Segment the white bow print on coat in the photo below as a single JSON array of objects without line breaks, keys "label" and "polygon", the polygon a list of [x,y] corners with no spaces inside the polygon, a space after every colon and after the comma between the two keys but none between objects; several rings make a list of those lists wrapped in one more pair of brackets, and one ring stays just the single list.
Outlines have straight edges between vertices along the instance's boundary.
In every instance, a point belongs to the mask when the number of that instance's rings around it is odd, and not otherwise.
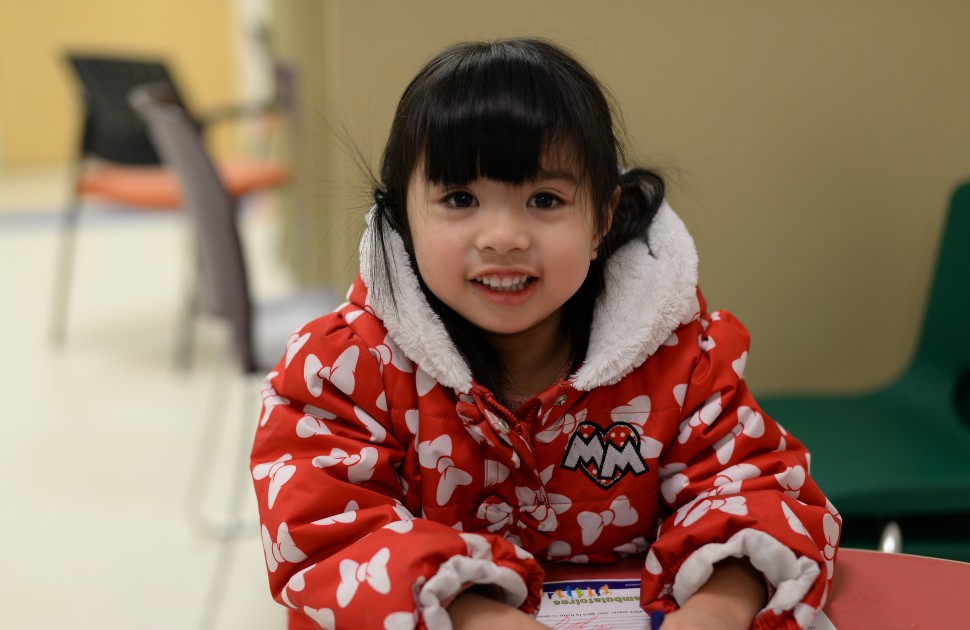
[{"label": "white bow print on coat", "polygon": [[270,483],[268,495],[268,508],[272,509],[281,488],[292,477],[296,471],[296,466],[284,464],[293,458],[290,454],[285,454],[273,462],[259,464],[253,467],[252,475],[255,480],[260,480],[270,477]]},{"label": "white bow print on coat", "polygon": [[516,486],[515,491],[519,510],[524,514],[528,514],[536,523],[535,527],[539,531],[545,532],[554,531],[558,526],[557,513],[561,513],[569,509],[571,503],[568,498],[562,497],[566,502],[555,505],[551,505],[543,488],[535,489],[524,486]]},{"label": "white bow print on coat", "polygon": [[350,454],[338,448],[332,449],[329,455],[316,456],[311,462],[316,468],[328,468],[340,464],[347,466],[348,481],[355,484],[372,478],[378,458],[378,452],[376,448],[367,446],[363,448],[358,454]]},{"label": "white bow print on coat", "polygon": [[685,505],[678,509],[675,518],[675,524],[691,525],[712,510],[718,510],[730,514],[743,516],[747,514],[746,498],[742,496],[730,496],[726,498],[710,499],[701,499]]},{"label": "white bow print on coat", "polygon": [[840,536],[841,530],[840,522],[836,518],[830,514],[826,514],[823,519],[823,529],[826,540],[826,544],[823,550],[823,556],[826,562],[827,573],[828,577],[833,575],[836,551]]},{"label": "white bow print on coat", "polygon": [[780,486],[786,494],[797,499],[808,475],[806,471],[802,466],[794,466],[792,467],[787,467],[784,472],[776,474],[775,477]]},{"label": "white bow print on coat", "polygon": [[600,536],[604,528],[611,525],[619,527],[633,525],[638,521],[638,513],[630,504],[629,498],[621,494],[612,502],[609,509],[599,513],[583,511],[578,514],[577,521],[581,528],[583,544],[588,546],[594,543]]},{"label": "white bow print on coat", "polygon": [[328,526],[338,524],[349,524],[355,522],[357,517],[357,512],[359,509],[359,504],[352,500],[345,507],[343,512],[311,522],[315,525]]},{"label": "white bow print on coat", "polygon": [[709,397],[702,406],[701,408],[680,424],[679,429],[678,442],[681,444],[686,444],[695,428],[710,426],[721,413],[722,408],[720,391]]},{"label": "white bow print on coat", "polygon": [[358,419],[368,430],[371,434],[370,442],[375,443],[381,443],[385,440],[387,433],[383,425],[382,425],[365,411],[360,407],[355,405],[354,412]]},{"label": "white bow print on coat", "polygon": [[370,349],[370,354],[378,361],[380,369],[382,373],[385,365],[392,365],[402,372],[409,373],[413,372],[413,364],[393,340],[390,335],[386,335],[382,344]]},{"label": "white bow print on coat", "polygon": [[527,515],[535,521],[534,529],[544,532],[555,531],[558,526],[557,514],[567,511],[571,504],[568,502],[550,505],[546,499],[543,490],[538,492],[526,487],[516,487],[517,506],[515,508],[506,502],[483,503],[478,508],[477,517],[488,522],[486,530],[493,533],[504,530],[513,525],[521,524],[519,515]]},{"label": "white bow print on coat", "polygon": [[306,586],[305,575],[314,568],[317,567],[315,563],[291,576],[280,595],[283,602],[288,608],[297,608],[291,600],[289,592],[302,592]]},{"label": "white bow print on coat", "polygon": [[284,367],[288,367],[294,357],[303,347],[312,335],[309,332],[302,335],[294,333],[289,336],[287,341]]},{"label": "white bow print on coat", "polygon": [[738,422],[727,435],[723,437],[715,443],[714,447],[718,461],[723,465],[727,464],[733,455],[736,441],[739,435],[743,435],[753,438],[759,438],[764,435],[765,427],[762,415],[750,407],[740,406],[737,413]]},{"label": "white bow print on coat", "polygon": [[335,616],[332,610],[327,608],[314,609],[308,606],[304,606],[303,611],[305,615],[314,621],[317,625],[326,630],[336,630],[336,623]]},{"label": "white bow print on coat", "polygon": [[714,477],[713,488],[702,492],[697,495],[698,498],[709,498],[718,496],[740,494],[743,482],[748,479],[759,477],[762,473],[759,467],[746,463],[741,463],[732,466],[720,472]]},{"label": "white bow print on coat", "polygon": [[544,486],[542,491],[546,498],[547,502],[556,514],[561,514],[572,508],[572,500],[567,496],[554,493],[546,493],[544,487],[549,484],[557,466],[552,465],[539,472],[540,479]]},{"label": "white bow print on coat", "polygon": [[268,529],[264,524],[261,529],[262,539],[268,570],[274,573],[283,562],[299,562],[307,559],[307,555],[297,547],[288,531],[288,526],[285,522],[280,524],[277,534],[277,540],[274,542]]},{"label": "white bow print on coat", "polygon": [[296,426],[296,434],[301,438],[305,439],[320,435],[331,435],[332,432],[326,421],[337,419],[337,415],[314,405],[306,404],[303,408],[304,415],[298,422]]},{"label": "white bow print on coat", "polygon": [[566,436],[571,435],[578,425],[585,421],[587,410],[585,409],[581,410],[574,415],[568,413],[564,414],[558,418],[548,426],[545,426],[551,413],[554,408],[547,411],[543,418],[540,426],[544,427],[541,431],[537,432],[535,437],[538,441],[546,444],[550,443],[562,435]]},{"label": "white bow print on coat", "polygon": [[455,489],[459,486],[465,486],[470,485],[473,479],[471,475],[465,471],[458,468],[450,457],[452,452],[452,443],[449,435],[442,435],[433,440],[419,443],[417,447],[419,462],[422,467],[436,470],[440,475],[436,496],[438,505],[443,506],[448,503]]},{"label": "white bow print on coat", "polygon": [[350,346],[343,351],[334,362],[332,366],[324,366],[316,355],[310,353],[306,358],[304,365],[304,377],[308,391],[315,397],[319,397],[323,390],[323,381],[328,380],[339,390],[345,394],[349,395],[353,394],[356,383],[355,373],[360,353],[358,346]]},{"label": "white bow print on coat", "polygon": [[483,486],[491,486],[500,484],[508,478],[511,472],[507,466],[496,460],[486,459],[484,468],[485,474]]},{"label": "white bow print on coat", "polygon": [[259,426],[265,426],[274,407],[281,404],[285,405],[290,403],[289,399],[279,395],[271,383],[272,379],[279,375],[274,371],[269,373],[263,380],[260,386],[260,390],[262,401],[262,408],[259,419]]},{"label": "white bow print on coat", "polygon": [[497,503],[484,503],[479,506],[477,514],[478,518],[488,521],[489,525],[486,526],[487,531],[494,533],[503,529],[514,522],[514,509],[506,502],[501,502]]},{"label": "white bow print on coat", "polygon": [[387,564],[390,558],[390,550],[384,546],[370,560],[359,564],[353,560],[349,559],[342,560],[339,565],[340,583],[337,589],[337,600],[339,607],[344,608],[350,604],[357,592],[360,585],[365,583],[378,593],[387,595],[390,591],[391,584],[387,570]]}]

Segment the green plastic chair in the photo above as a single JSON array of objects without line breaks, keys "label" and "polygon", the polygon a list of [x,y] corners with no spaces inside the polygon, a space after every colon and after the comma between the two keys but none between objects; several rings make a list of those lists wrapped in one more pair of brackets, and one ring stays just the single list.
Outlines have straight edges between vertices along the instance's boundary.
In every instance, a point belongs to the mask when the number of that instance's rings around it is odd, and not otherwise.
[{"label": "green plastic chair", "polygon": [[901,377],[882,389],[857,395],[760,396],[759,401],[766,412],[810,448],[812,475],[845,518],[844,546],[873,547],[879,535],[879,525],[895,521],[902,526],[902,551],[970,561],[970,182],[965,182],[954,191],[917,351]]}]

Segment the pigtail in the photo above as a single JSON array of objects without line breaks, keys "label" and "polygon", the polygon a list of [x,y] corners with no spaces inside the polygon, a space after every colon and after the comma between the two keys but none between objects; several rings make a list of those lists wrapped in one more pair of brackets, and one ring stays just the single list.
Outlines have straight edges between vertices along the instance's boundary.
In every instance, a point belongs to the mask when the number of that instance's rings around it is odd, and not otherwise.
[{"label": "pigtail", "polygon": [[603,261],[607,260],[619,247],[636,238],[646,241],[647,232],[664,198],[665,190],[664,180],[657,173],[641,168],[633,168],[624,171],[620,177],[620,198],[614,213],[610,230],[604,238],[599,248],[599,258]]},{"label": "pigtail", "polygon": [[[385,226],[389,227],[404,239],[408,239],[410,235],[408,230],[402,231],[399,226],[399,213],[395,212],[395,201],[380,185],[375,185],[373,195],[374,210],[370,216],[371,223],[369,229],[376,239],[381,257],[385,260],[389,260],[388,245],[385,235]],[[377,272],[383,274],[381,286],[386,287],[390,294],[392,300],[396,301],[396,287],[392,277],[390,268],[386,265],[380,265]]]}]

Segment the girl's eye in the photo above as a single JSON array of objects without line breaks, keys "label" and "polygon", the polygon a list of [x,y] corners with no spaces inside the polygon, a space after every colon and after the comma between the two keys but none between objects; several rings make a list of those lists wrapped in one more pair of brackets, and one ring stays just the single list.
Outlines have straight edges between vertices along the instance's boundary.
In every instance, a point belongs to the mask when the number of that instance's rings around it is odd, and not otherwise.
[{"label": "girl's eye", "polygon": [[444,200],[446,204],[456,208],[467,208],[476,205],[477,201],[471,193],[464,191],[457,191],[447,195]]},{"label": "girl's eye", "polygon": [[529,206],[544,209],[552,209],[557,207],[563,202],[560,198],[550,193],[538,193],[529,200]]}]

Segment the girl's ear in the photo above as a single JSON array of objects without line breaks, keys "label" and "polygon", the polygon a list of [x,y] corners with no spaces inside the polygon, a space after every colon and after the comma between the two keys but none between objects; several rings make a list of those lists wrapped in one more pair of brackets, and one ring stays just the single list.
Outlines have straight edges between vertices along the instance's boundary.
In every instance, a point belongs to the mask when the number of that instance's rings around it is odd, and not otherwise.
[{"label": "girl's ear", "polygon": [[617,186],[611,196],[607,212],[605,224],[602,230],[597,230],[593,237],[591,259],[596,259],[598,256],[598,249],[603,239],[610,230],[616,209],[619,203],[621,194],[621,187]]},{"label": "girl's ear", "polygon": [[611,224],[614,213],[619,204],[621,198],[622,190],[620,185],[617,185],[611,197],[609,211],[609,217],[607,229],[607,233]]}]

